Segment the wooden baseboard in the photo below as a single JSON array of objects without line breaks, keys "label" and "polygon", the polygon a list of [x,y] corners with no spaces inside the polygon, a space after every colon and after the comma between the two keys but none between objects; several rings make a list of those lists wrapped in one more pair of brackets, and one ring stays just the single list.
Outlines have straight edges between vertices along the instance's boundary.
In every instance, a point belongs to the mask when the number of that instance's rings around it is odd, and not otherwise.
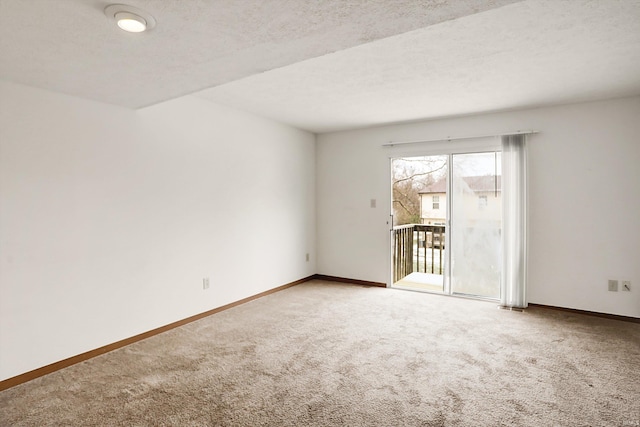
[{"label": "wooden baseboard", "polygon": [[[0,391],[4,390],[48,374],[134,343],[217,313],[265,296],[297,285],[312,280],[318,280],[344,283],[364,286],[387,287],[384,283],[338,277],[319,274],[314,275],[289,283],[231,303],[172,323],[86,352],[7,379],[0,381]],[[640,318],[587,311],[530,303],[529,306],[558,310],[599,317],[636,323],[640,323]]]},{"label": "wooden baseboard", "polygon": [[[527,306],[544,308],[563,311],[592,316],[635,323],[640,323],[640,318],[596,312],[545,305],[541,304],[529,303]],[[379,282],[374,282],[326,275],[316,274],[311,278],[318,280],[337,282],[351,284],[367,286],[386,287],[386,284]]]},{"label": "wooden baseboard", "polygon": [[319,274],[313,275],[313,279],[318,280],[338,282],[366,286],[385,287],[388,286],[384,283],[361,280],[346,278],[332,276]]},{"label": "wooden baseboard", "polygon": [[611,314],[590,311],[575,309],[553,306],[546,305],[533,303],[529,303],[528,306],[531,307],[536,307],[579,314],[597,317],[604,318],[612,320],[616,320],[635,323],[640,323],[640,318]]},{"label": "wooden baseboard", "polygon": [[4,390],[81,362],[109,352],[184,325],[211,315],[268,295],[305,282],[314,279],[315,275],[307,277],[260,293],[243,299],[166,325],[86,352],[45,366],[7,379],[0,382],[0,391]]}]

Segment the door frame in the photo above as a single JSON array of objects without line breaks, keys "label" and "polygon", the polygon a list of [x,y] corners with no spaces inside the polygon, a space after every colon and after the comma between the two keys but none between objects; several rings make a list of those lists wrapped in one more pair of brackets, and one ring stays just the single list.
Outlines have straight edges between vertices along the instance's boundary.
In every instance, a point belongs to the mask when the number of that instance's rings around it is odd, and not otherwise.
[{"label": "door frame", "polygon": [[[451,296],[493,301],[493,298],[461,294],[455,294],[451,292],[451,232],[452,198],[450,197],[452,190],[452,182],[450,178],[453,155],[502,151],[502,147],[500,137],[486,137],[454,141],[427,142],[414,144],[410,147],[390,147],[388,166],[389,197],[388,202],[389,210],[389,228],[388,233],[389,239],[387,247],[388,252],[389,266],[387,288],[393,287],[394,281],[394,238],[393,233],[394,221],[393,198],[393,160],[400,158],[439,156],[447,156],[447,195],[446,199],[447,209],[447,214],[445,222],[445,249],[444,260],[445,264],[443,282],[443,292],[436,294]],[[425,290],[420,292],[436,293]]]}]

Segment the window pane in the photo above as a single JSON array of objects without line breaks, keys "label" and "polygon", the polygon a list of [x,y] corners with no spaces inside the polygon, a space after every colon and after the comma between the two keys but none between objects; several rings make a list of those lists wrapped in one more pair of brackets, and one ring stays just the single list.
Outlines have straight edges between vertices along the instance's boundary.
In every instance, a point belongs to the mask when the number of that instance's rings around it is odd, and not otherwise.
[{"label": "window pane", "polygon": [[453,160],[451,249],[452,247],[452,292],[494,298],[500,298],[501,253],[501,233],[502,215],[500,181],[500,153],[492,152],[454,155]]}]

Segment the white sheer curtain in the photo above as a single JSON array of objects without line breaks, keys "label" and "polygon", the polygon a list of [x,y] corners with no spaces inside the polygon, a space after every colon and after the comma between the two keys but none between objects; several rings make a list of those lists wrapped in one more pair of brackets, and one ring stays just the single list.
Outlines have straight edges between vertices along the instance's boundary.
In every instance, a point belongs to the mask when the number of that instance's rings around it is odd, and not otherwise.
[{"label": "white sheer curtain", "polygon": [[526,150],[526,135],[504,135],[502,139],[502,176],[503,212],[503,228],[502,232],[503,246],[503,259],[501,289],[501,307],[527,308],[526,291],[527,258],[526,249],[527,213]]}]

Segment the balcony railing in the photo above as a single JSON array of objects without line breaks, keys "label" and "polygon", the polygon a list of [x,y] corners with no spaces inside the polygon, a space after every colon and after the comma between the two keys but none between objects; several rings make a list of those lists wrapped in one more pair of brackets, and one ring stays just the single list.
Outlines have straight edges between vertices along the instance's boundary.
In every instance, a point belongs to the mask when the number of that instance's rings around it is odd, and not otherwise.
[{"label": "balcony railing", "polygon": [[394,283],[402,279],[413,272],[421,272],[442,275],[444,270],[445,226],[416,224],[397,226],[393,228],[394,260]]}]

